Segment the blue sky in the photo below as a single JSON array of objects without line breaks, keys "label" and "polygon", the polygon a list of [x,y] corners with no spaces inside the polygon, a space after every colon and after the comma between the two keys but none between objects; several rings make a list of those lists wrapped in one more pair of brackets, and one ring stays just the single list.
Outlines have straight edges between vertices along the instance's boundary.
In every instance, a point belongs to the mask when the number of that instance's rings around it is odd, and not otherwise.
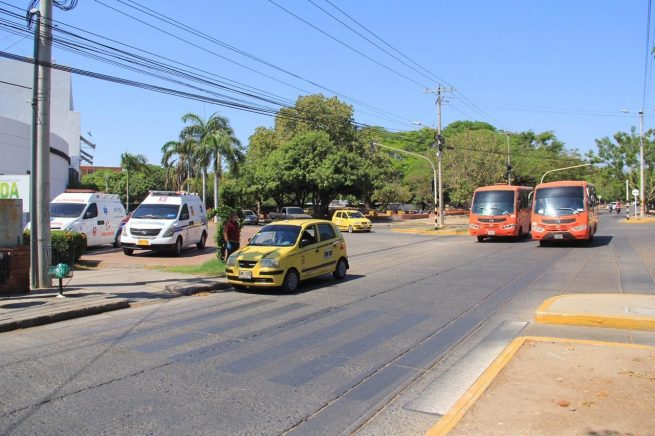
[{"label": "blue sky", "polygon": [[[647,31],[649,0],[560,0],[538,1],[516,0],[420,0],[410,1],[368,0],[329,0],[336,6],[431,73],[427,78],[382,52],[327,15],[308,0],[273,0],[278,4],[387,67],[385,68],[341,45],[266,0],[218,1],[199,0],[175,1],[137,0],[141,4],[305,79],[358,101],[354,104],[356,121],[397,130],[413,130],[412,120],[434,126],[436,115],[434,95],[424,93],[424,86],[435,87],[440,83],[457,90],[447,95],[443,111],[443,127],[456,120],[484,120],[505,131],[552,131],[570,148],[595,151],[595,140],[638,125],[637,111],[641,108],[645,93],[645,130],[653,127],[655,101],[651,96],[652,55],[647,57],[647,34],[653,46],[653,33]],[[182,127],[181,116],[190,111],[206,117],[215,112],[227,117],[244,145],[257,126],[272,126],[274,118],[74,75],[74,109],[81,112],[83,132],[90,131],[97,146],[94,165],[118,166],[121,152],[143,153],[151,164],[160,164],[162,144],[176,139]],[[65,12],[55,8],[56,20],[262,90],[292,101],[304,93],[331,93],[205,40],[157,21],[130,8],[131,0],[81,0],[75,9]],[[54,48],[53,58],[59,64],[179,89],[185,88]],[[0,50],[31,57],[32,42],[0,29]],[[194,47],[109,8],[105,5],[121,10],[194,43]],[[325,0],[311,1],[363,32]],[[8,4],[26,9],[28,0],[3,0],[2,8]],[[379,119],[370,106],[394,115]],[[233,64],[219,56],[241,63],[251,70]],[[634,110],[634,114],[621,114],[623,108]]]}]

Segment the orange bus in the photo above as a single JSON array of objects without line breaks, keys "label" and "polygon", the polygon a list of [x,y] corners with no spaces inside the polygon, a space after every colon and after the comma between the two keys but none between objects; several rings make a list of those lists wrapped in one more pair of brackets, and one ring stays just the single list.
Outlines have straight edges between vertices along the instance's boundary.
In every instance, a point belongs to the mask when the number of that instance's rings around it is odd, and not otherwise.
[{"label": "orange bus", "polygon": [[551,241],[564,240],[591,240],[597,230],[598,222],[597,206],[598,202],[594,185],[583,181],[559,181],[539,184],[535,189],[532,216],[532,238],[539,241],[541,246]]},{"label": "orange bus", "polygon": [[485,237],[521,237],[530,233],[530,194],[534,188],[521,186],[501,185],[478,187],[474,192],[472,203],[469,215],[469,233],[477,238],[478,242],[482,242]]}]

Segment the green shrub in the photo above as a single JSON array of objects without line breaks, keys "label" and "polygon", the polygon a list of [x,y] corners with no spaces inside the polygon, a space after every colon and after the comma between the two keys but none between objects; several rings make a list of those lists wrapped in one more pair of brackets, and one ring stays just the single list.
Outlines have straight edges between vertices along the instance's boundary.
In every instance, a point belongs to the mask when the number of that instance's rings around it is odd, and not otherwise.
[{"label": "green shrub", "polygon": [[[71,263],[78,261],[86,249],[87,245],[86,235],[80,233],[68,231],[53,230],[51,231],[52,263]],[[30,231],[26,230],[23,235],[25,245],[30,245]]]}]

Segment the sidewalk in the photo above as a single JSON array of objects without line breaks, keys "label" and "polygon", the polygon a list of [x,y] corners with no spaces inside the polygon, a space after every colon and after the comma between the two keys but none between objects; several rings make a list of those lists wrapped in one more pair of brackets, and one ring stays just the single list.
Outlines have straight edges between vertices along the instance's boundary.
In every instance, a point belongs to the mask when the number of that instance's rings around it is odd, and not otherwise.
[{"label": "sidewalk", "polygon": [[[526,336],[515,338],[495,360],[427,434],[432,435],[525,434],[655,434],[655,363],[655,334],[651,334],[648,341],[651,345],[595,340]],[[655,329],[655,295],[633,294],[568,294],[546,300],[536,311],[535,319],[537,323],[564,324],[571,326],[570,335],[577,329],[591,326],[598,327],[596,336],[602,337],[605,331],[610,339],[615,329],[625,329],[642,337]]]},{"label": "sidewalk", "polygon": [[165,300],[177,297],[229,288],[226,279],[173,273],[132,266],[120,267],[112,267],[81,270],[75,270],[72,278],[63,281],[64,298],[58,297],[57,281],[53,280],[54,287],[48,290],[39,290],[28,293],[0,297],[0,332],[50,323],[128,307],[135,304]]}]

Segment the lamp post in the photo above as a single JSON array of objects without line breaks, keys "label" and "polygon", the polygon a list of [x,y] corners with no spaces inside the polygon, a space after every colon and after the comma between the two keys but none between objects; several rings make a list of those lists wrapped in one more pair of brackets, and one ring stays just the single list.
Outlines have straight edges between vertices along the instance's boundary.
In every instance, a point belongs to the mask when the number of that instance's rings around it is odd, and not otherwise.
[{"label": "lamp post", "polygon": [[[638,112],[640,123],[640,185],[639,189],[640,193],[640,218],[643,219],[644,217],[644,202],[645,198],[644,191],[644,153],[643,130],[643,123],[644,113],[643,109]],[[632,112],[626,109],[622,109],[621,112],[626,113],[630,113]]]},{"label": "lamp post", "polygon": [[594,164],[590,163],[586,163],[584,164],[578,165],[560,168],[550,170],[545,172],[542,176],[541,181],[540,179],[540,184],[544,182],[543,181],[546,175],[553,172],[561,171],[580,167],[588,166],[592,166]]},{"label": "lamp post", "polygon": [[[443,202],[443,196],[442,173],[442,157],[443,139],[440,133],[440,129],[437,129],[437,133],[435,137],[437,148],[437,159],[438,175],[435,177],[438,182],[438,203],[437,220],[435,228],[441,228],[444,226],[443,213],[444,215]],[[413,121],[412,124],[419,126],[427,127],[422,123],[418,121]],[[437,191],[437,187],[435,184],[435,196]],[[437,201],[435,201],[435,206],[437,206]]]},{"label": "lamp post", "polygon": [[[373,141],[372,145],[392,150],[410,155],[421,158],[427,161],[430,165],[433,171],[433,177],[434,199],[434,205],[436,208],[437,202],[437,172],[435,167],[432,161],[427,157],[423,155],[405,150],[378,143],[374,142]],[[437,228],[437,226],[434,227]]]}]

